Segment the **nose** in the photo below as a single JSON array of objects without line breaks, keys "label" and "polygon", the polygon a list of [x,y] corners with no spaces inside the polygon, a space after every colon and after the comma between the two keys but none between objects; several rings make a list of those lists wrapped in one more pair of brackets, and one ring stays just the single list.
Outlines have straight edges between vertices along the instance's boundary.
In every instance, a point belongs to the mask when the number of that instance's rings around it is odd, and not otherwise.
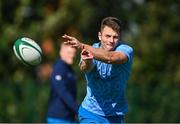
[{"label": "nose", "polygon": [[114,37],[112,37],[109,39],[110,43],[114,43],[115,40]]}]

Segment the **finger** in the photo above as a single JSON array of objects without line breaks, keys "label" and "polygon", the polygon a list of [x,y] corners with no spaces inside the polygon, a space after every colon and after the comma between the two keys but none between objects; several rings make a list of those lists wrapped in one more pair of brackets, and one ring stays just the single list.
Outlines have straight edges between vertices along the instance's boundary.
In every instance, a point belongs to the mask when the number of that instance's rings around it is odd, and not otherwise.
[{"label": "finger", "polygon": [[73,37],[70,36],[65,34],[66,35],[61,36],[64,38],[69,40],[73,40]]},{"label": "finger", "polygon": [[83,49],[81,53],[84,54],[90,54],[90,52],[88,50],[84,49]]},{"label": "finger", "polygon": [[86,51],[85,51],[80,54],[84,55],[86,55],[90,54]]},{"label": "finger", "polygon": [[90,52],[86,49],[83,49],[82,52]]},{"label": "finger", "polygon": [[81,55],[81,58],[84,60],[93,59],[93,56],[91,56]]},{"label": "finger", "polygon": [[61,37],[66,37],[69,36],[65,34]]},{"label": "finger", "polygon": [[70,47],[77,49],[77,47],[73,45]]},{"label": "finger", "polygon": [[61,37],[68,40],[69,38],[66,36],[68,35],[64,35]]},{"label": "finger", "polygon": [[64,42],[65,45],[69,45],[69,42]]}]

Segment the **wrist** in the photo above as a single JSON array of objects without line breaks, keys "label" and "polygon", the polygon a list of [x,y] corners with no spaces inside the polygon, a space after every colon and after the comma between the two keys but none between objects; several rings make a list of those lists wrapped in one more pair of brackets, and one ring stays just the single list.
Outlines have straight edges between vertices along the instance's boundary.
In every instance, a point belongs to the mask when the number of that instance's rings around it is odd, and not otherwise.
[{"label": "wrist", "polygon": [[83,50],[85,46],[85,44],[81,43],[80,44],[80,49]]},{"label": "wrist", "polygon": [[90,64],[92,61],[92,59],[83,59],[81,60],[88,64]]}]

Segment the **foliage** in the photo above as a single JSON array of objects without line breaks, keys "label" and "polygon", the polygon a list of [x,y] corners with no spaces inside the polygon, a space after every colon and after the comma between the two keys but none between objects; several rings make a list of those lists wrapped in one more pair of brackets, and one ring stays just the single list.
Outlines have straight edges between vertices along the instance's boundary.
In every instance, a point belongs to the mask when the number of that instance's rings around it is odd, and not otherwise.
[{"label": "foliage", "polygon": [[[119,0],[110,1],[96,0],[91,0],[87,1],[83,0],[37,0],[39,1],[31,0],[0,0],[0,43],[0,73],[1,77],[0,84],[0,122],[45,122],[49,93],[49,75],[51,70],[51,66],[58,55],[59,42],[62,42],[61,36],[65,33],[75,36],[86,43],[91,44],[96,41],[101,19],[106,16],[117,16],[122,20],[124,29],[122,35],[122,39],[128,42],[134,49],[134,60],[132,74],[128,83],[127,96],[129,103],[129,111],[126,117],[126,122],[180,122],[178,115],[180,115],[179,99],[180,95],[179,89],[180,87],[180,66],[179,62],[180,58],[179,53],[180,44],[179,40],[180,26],[180,4],[178,0],[125,0],[127,1]],[[34,67],[28,67],[19,62],[15,57],[12,48],[15,40],[25,36],[34,39],[43,48],[43,61],[41,65]],[[79,55],[77,55],[77,60],[73,67],[77,73],[78,79],[78,103],[82,101],[86,91],[83,73],[78,69]]]}]

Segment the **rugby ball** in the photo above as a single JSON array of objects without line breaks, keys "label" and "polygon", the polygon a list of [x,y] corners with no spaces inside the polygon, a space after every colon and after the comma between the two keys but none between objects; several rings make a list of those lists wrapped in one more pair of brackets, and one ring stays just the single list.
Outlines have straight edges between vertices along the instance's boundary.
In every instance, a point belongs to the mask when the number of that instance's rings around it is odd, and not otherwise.
[{"label": "rugby ball", "polygon": [[16,57],[23,63],[26,65],[33,66],[40,64],[42,60],[42,51],[39,45],[33,40],[29,38],[25,37],[19,39],[17,39],[14,44],[13,47],[14,52]]}]

